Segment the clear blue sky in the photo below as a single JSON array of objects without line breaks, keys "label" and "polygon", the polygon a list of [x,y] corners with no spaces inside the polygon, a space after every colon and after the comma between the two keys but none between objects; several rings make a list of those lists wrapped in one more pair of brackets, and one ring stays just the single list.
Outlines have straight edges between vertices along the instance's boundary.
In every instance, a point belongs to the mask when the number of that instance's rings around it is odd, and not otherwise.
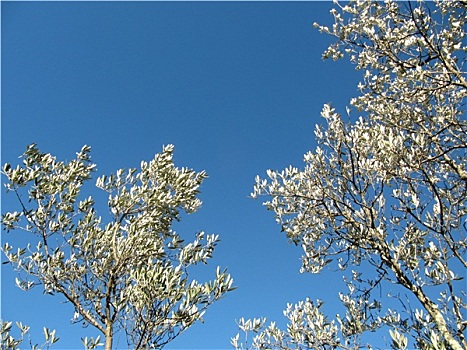
[{"label": "clear blue sky", "polygon": [[[188,240],[199,230],[219,234],[222,241],[202,276],[207,280],[217,265],[228,268],[238,289],[210,308],[205,317],[205,323],[194,326],[166,348],[173,349],[228,349],[230,338],[237,333],[236,318],[263,316],[283,322],[282,311],[288,303],[294,303],[307,297],[324,299],[331,315],[335,312],[340,276],[330,272],[320,276],[299,274],[301,249],[288,243],[270,212],[266,211],[259,201],[248,198],[256,175],[265,176],[266,168],[281,169],[290,164],[301,166],[303,153],[314,147],[314,124],[322,122],[319,114],[323,104],[331,101],[341,110],[357,92],[358,72],[347,62],[321,61],[321,53],[333,39],[313,29],[313,22],[332,24],[331,2],[3,2],[1,6],[2,52],[1,147],[2,162],[16,163],[28,144],[36,142],[42,150],[55,154],[59,159],[71,159],[84,143],[92,146],[92,157],[98,166],[98,174],[107,174],[119,168],[137,167],[141,160],[149,160],[167,143],[175,144],[175,164],[206,171],[209,176],[202,188],[203,207],[198,213],[184,218],[177,229]],[[19,320],[32,327],[32,341],[42,341],[42,327],[56,328],[60,341],[56,349],[81,348],[80,337],[97,335],[97,330],[69,324],[74,309],[60,298],[42,295],[40,286],[29,292],[22,292],[14,286],[15,274],[8,265],[2,265],[2,319]],[[2,188],[2,212],[16,208],[13,198],[5,198]],[[3,235],[1,240],[15,242],[15,235]]]}]

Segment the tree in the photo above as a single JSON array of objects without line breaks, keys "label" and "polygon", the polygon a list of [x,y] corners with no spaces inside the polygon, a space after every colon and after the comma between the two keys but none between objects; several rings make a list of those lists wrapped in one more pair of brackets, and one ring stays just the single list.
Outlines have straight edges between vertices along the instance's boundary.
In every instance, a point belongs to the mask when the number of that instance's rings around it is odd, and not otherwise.
[{"label": "tree", "polygon": [[[334,22],[331,28],[316,24],[320,31],[338,39],[324,52],[324,58],[338,59],[347,56],[363,74],[359,96],[351,100],[347,114],[360,114],[353,122],[347,121],[329,104],[321,110],[328,127],[316,127],[317,149],[304,155],[305,166],[302,170],[292,166],[282,171],[267,170],[268,180],[257,177],[252,197],[266,196],[265,206],[272,211],[289,240],[303,247],[302,272],[318,273],[327,266],[342,271],[349,291],[338,295],[346,310],[344,315],[329,320],[320,309],[322,302],[313,303],[308,300],[289,307],[284,313],[289,320],[287,331],[282,331],[273,323],[268,327],[262,319],[239,322],[240,330],[258,333],[251,344],[252,348],[357,348],[363,346],[362,337],[367,332],[387,329],[392,340],[392,347],[401,349],[414,346],[421,348],[458,349],[466,348],[466,262],[467,128],[465,109],[467,92],[465,35],[467,18],[467,1],[407,2],[352,1],[332,10]],[[235,348],[241,348],[238,335],[232,341]],[[382,292],[388,293],[388,298],[380,299]]]},{"label": "tree", "polygon": [[[96,328],[105,336],[105,349],[111,349],[115,333],[123,329],[129,344],[135,348],[161,348],[202,317],[207,307],[233,289],[231,276],[217,267],[214,279],[203,284],[188,277],[189,266],[207,262],[219,240],[218,235],[206,235],[202,232],[197,233],[194,241],[187,243],[172,228],[173,223],[180,220],[182,212],[193,213],[199,209],[201,202],[197,197],[201,183],[206,177],[205,173],[177,167],[173,164],[173,145],[168,145],[148,163],[142,161],[140,169],[118,170],[115,175],[98,177],[96,186],[108,193],[109,222],[104,225],[102,217],[97,215],[94,199],[90,196],[79,201],[82,186],[90,180],[95,167],[90,158],[90,147],[84,146],[74,159],[68,162],[59,162],[49,154],[43,153],[34,144],[29,146],[23,156],[23,164],[14,168],[8,163],[2,169],[7,178],[6,189],[15,194],[21,210],[2,214],[2,224],[6,230],[21,230],[31,233],[36,240],[26,247],[15,249],[7,242],[3,249],[10,263],[21,273],[16,285],[25,290],[39,284],[43,285],[45,293],[62,295],[75,308],[73,322],[83,322]],[[98,339],[83,339],[86,348],[96,347]]]}]

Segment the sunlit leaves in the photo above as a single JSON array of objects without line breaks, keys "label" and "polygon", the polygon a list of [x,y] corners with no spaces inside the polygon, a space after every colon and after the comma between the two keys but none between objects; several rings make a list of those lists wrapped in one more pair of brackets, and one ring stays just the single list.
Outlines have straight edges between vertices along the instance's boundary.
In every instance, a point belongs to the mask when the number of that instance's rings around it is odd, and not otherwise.
[{"label": "sunlit leaves", "polygon": [[[337,41],[324,52],[324,58],[338,59],[347,56],[362,73],[358,96],[351,100],[352,109],[346,109],[349,118],[356,110],[360,115],[353,121],[340,115],[331,105],[325,105],[321,114],[326,124],[315,128],[318,147],[304,155],[305,166],[301,168],[291,166],[281,171],[267,171],[267,179],[257,176],[252,197],[266,196],[265,206],[274,212],[277,221],[290,240],[303,248],[302,271],[318,273],[326,266],[336,263],[349,289],[349,294],[339,293],[347,315],[337,318],[340,336],[339,346],[359,346],[358,335],[389,326],[393,348],[409,348],[412,342],[420,347],[467,347],[465,335],[465,303],[459,301],[465,296],[465,277],[467,245],[466,225],[467,141],[467,123],[465,119],[465,105],[467,94],[465,43],[467,15],[465,1],[438,1],[431,4],[394,2],[352,1],[338,6],[330,12],[335,19],[332,26],[315,25],[319,30],[335,37]],[[399,285],[412,296],[406,300],[397,294],[402,306],[400,313],[387,309],[372,295],[376,289],[388,287],[392,289]],[[407,304],[414,299],[425,309],[430,318],[418,318]],[[367,276],[347,272],[350,267],[364,270]]]},{"label": "sunlit leaves", "polygon": [[[321,301],[314,302],[308,299],[295,305],[289,304],[284,312],[284,316],[288,319],[287,332],[281,331],[273,321],[267,327],[265,318],[250,319],[246,320],[242,318],[238,321],[238,326],[245,336],[243,343],[239,343],[240,337],[240,333],[231,339],[231,343],[235,349],[242,349],[251,344],[251,348],[256,349],[333,349],[339,342],[337,335],[338,328],[334,321],[329,321],[320,309],[322,305]],[[251,340],[247,338],[251,333],[255,334]]]},{"label": "sunlit leaves", "polygon": [[[11,334],[13,333],[12,326],[12,322],[7,322],[0,320],[0,350],[14,350],[24,348],[25,344],[22,343],[26,342],[25,336],[29,334],[30,327],[24,325],[20,322],[16,322],[16,326],[20,333],[19,337],[15,337]],[[59,339],[56,335],[55,330],[51,330],[45,327],[44,326],[43,330],[45,338],[45,342],[40,345],[31,343],[31,340],[28,341],[31,349],[37,350],[38,349],[48,349],[51,344],[57,343]]]},{"label": "sunlit leaves", "polygon": [[[107,224],[97,213],[93,196],[80,199],[81,188],[95,170],[95,165],[90,162],[89,146],[84,146],[75,159],[62,163],[49,154],[41,153],[36,145],[30,145],[23,156],[23,164],[15,168],[7,164],[3,169],[7,178],[6,187],[17,195],[21,211],[4,213],[2,223],[6,230],[21,229],[33,233],[32,242],[28,247],[15,250],[8,242],[4,246],[4,254],[20,273],[16,285],[25,290],[42,283],[45,293],[60,293],[73,305],[75,312],[72,321],[90,324],[106,335],[106,348],[112,345],[112,335],[120,330],[125,331],[129,344],[138,348],[161,347],[202,318],[207,307],[233,289],[231,276],[217,269],[214,279],[203,284],[188,277],[188,266],[208,262],[219,240],[218,235],[196,234],[194,242],[188,242],[172,229],[173,222],[181,220],[181,214],[197,212],[202,202],[197,198],[205,173],[173,165],[173,145],[168,145],[148,163],[142,161],[140,169],[118,169],[115,174],[99,177],[95,185],[108,193],[108,205],[111,217]],[[100,340],[86,337],[83,341],[85,348],[95,348]],[[46,337],[53,339],[54,333],[46,333]]]},{"label": "sunlit leaves", "polygon": [[100,342],[100,336],[95,337],[97,338],[89,337],[91,338],[86,337],[81,339],[83,346],[85,350],[92,350],[98,347],[103,345],[104,344]]}]

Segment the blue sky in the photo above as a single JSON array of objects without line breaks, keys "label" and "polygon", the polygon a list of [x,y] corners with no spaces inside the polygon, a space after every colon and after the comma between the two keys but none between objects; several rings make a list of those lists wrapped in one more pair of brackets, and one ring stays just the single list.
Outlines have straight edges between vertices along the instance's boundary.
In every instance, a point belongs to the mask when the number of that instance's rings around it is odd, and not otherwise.
[{"label": "blue sky", "polygon": [[[217,265],[228,268],[238,288],[208,310],[204,324],[195,325],[166,348],[173,349],[230,349],[229,339],[237,333],[236,321],[241,317],[267,317],[283,325],[282,311],[288,303],[294,303],[306,297],[324,299],[327,312],[335,313],[341,277],[329,271],[319,276],[299,274],[301,249],[288,243],[270,212],[266,211],[259,201],[248,198],[256,175],[265,176],[266,169],[281,169],[291,164],[301,166],[303,154],[314,147],[314,124],[322,122],[319,114],[323,104],[331,101],[341,110],[355,94],[359,75],[347,61],[322,61],[321,53],[333,39],[313,29],[313,22],[332,24],[329,2],[1,2],[1,70],[2,74],[1,127],[2,162],[16,163],[28,144],[36,142],[41,150],[49,152],[61,159],[71,159],[84,144],[92,145],[92,157],[98,168],[98,174],[108,174],[120,168],[137,167],[142,160],[149,160],[168,143],[175,144],[175,164],[205,171],[210,175],[201,188],[202,209],[196,214],[184,217],[177,229],[188,240],[199,230],[219,234],[222,240],[201,277],[209,278]],[[55,328],[60,338],[57,348],[70,349],[81,348],[80,337],[98,335],[96,330],[69,324],[74,310],[60,298],[42,295],[40,287],[26,293],[14,287],[15,274],[9,266],[2,265],[1,318],[20,321],[32,327],[32,340],[40,342],[42,326]],[[5,197],[2,188],[2,212],[16,209],[13,198]],[[18,236],[2,234],[2,240],[14,243]]]}]

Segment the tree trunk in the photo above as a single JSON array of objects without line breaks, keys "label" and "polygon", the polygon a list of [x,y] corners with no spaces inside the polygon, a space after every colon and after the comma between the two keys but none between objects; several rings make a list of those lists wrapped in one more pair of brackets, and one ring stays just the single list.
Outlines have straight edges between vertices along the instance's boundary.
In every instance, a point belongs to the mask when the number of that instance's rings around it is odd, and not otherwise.
[{"label": "tree trunk", "polygon": [[113,332],[112,325],[111,323],[106,325],[105,336],[105,350],[112,350],[113,336]]}]

